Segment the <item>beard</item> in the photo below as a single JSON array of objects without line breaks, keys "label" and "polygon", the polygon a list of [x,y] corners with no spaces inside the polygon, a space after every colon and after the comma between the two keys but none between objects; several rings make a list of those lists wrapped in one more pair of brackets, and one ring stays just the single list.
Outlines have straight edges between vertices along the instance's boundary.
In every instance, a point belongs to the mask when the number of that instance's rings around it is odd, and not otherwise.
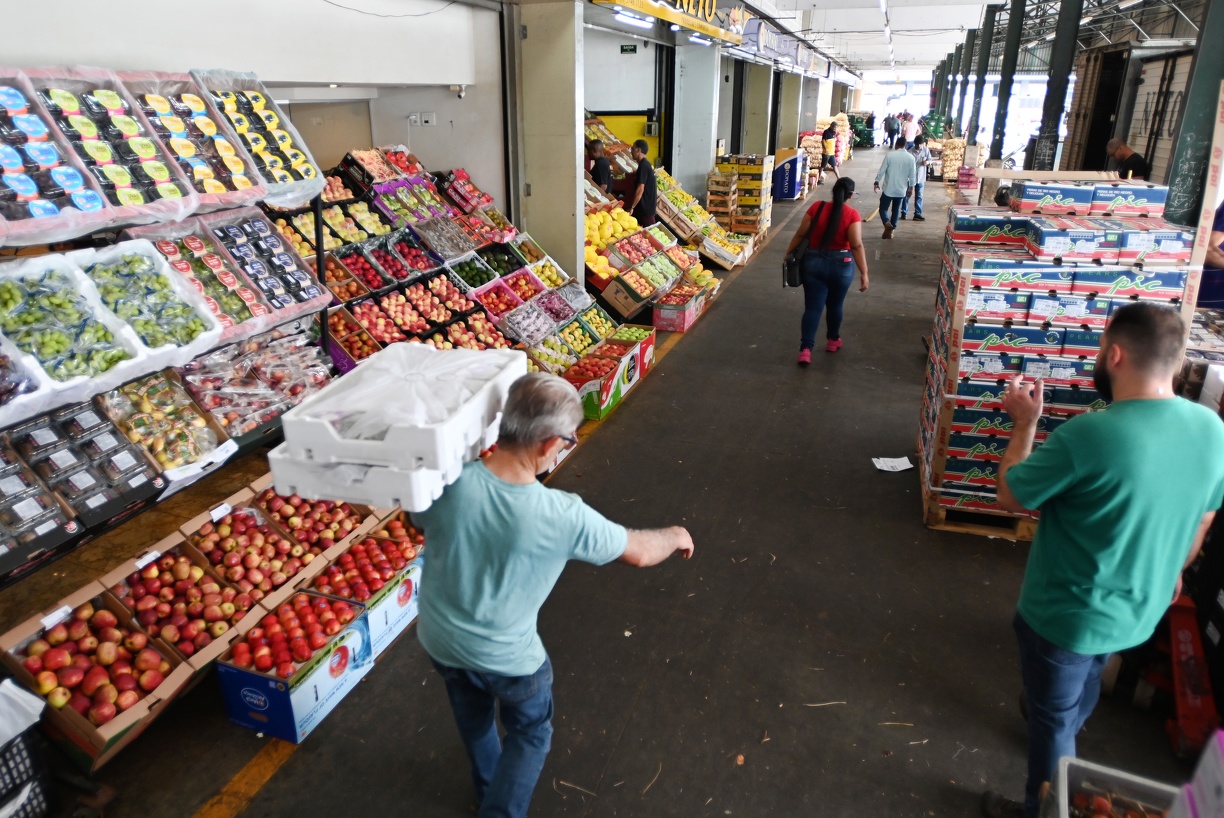
[{"label": "beard", "polygon": [[1093,377],[1094,386],[1101,397],[1106,403],[1112,403],[1114,398],[1112,386],[1112,379],[1106,365],[1103,360],[1098,362],[1094,370]]}]

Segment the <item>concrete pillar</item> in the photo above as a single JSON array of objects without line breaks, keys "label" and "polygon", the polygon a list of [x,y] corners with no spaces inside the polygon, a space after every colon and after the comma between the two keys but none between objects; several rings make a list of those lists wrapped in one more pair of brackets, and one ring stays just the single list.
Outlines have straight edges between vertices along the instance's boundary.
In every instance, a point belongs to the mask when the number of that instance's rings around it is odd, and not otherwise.
[{"label": "concrete pillar", "polygon": [[782,76],[779,105],[777,144],[778,149],[797,147],[800,128],[800,118],[804,79],[801,75],[785,72]]},{"label": "concrete pillar", "polygon": [[673,148],[673,166],[668,169],[685,190],[700,198],[705,190],[706,176],[713,168],[719,113],[719,93],[722,80],[720,49],[716,46],[680,45],[675,48],[675,144]]},{"label": "concrete pillar", "polygon": [[830,80],[822,79],[820,85],[817,96],[817,118],[819,119],[832,117],[833,113],[834,98],[833,100],[834,83]]},{"label": "concrete pillar", "polygon": [[969,78],[972,72],[974,63],[975,46],[978,32],[976,28],[968,31],[963,58],[962,71],[964,79],[960,84],[961,92],[957,104],[957,112],[955,118],[957,136],[961,135],[966,131],[964,115],[966,101],[969,94]]},{"label": "concrete pillar", "polygon": [[773,72],[771,67],[750,63],[745,66],[746,79],[743,102],[743,119],[742,148],[744,153],[767,154],[769,147],[770,125],[772,104]]},{"label": "concrete pillar", "polygon": [[1208,3],[1204,12],[1192,63],[1180,122],[1177,128],[1167,183],[1170,187],[1165,217],[1176,223],[1194,226],[1199,223],[1201,209],[1210,210],[1215,202],[1203,202],[1203,193],[1209,161],[1214,121],[1220,104],[1221,80],[1224,75],[1224,50],[1218,46],[1224,39],[1224,2]]},{"label": "concrete pillar", "polygon": [[1010,0],[1008,25],[1002,58],[1001,77],[998,92],[998,100],[991,144],[990,159],[1001,160],[1003,155],[1003,146],[1010,99],[1019,52],[1025,12],[1025,0]]},{"label": "concrete pillar", "polygon": [[996,15],[1000,7],[996,5],[988,5],[985,10],[985,18],[978,48],[978,55],[974,93],[969,121],[967,141],[969,145],[976,145],[982,101],[992,48]]},{"label": "concrete pillar", "polygon": [[1059,131],[1066,107],[1069,78],[1078,46],[1077,36],[1083,14],[1084,0],[1061,0],[1049,65],[1049,79],[1047,84],[1041,123],[1038,134],[1032,162],[1033,169],[1039,171],[1054,171],[1059,138]]},{"label": "concrete pillar", "polygon": [[584,200],[582,181],[584,128],[583,3],[573,1],[522,5],[519,10],[525,35],[519,44],[522,97],[521,107],[523,183],[523,226],[570,275],[583,276]]},{"label": "concrete pillar", "polygon": [[[955,99],[964,63],[964,44],[958,44],[954,49],[953,65],[950,84],[945,98],[943,111],[946,122],[950,122],[954,108]],[[949,127],[948,132],[950,136],[955,136]]]}]

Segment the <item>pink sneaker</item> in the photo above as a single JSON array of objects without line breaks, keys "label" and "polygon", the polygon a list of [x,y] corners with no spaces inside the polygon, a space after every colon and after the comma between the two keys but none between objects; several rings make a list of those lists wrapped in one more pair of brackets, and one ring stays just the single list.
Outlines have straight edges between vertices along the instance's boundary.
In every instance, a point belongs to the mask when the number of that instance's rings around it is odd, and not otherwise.
[{"label": "pink sneaker", "polygon": [[809,365],[811,362],[811,349],[803,349],[799,354],[797,361],[798,365],[805,366]]},{"label": "pink sneaker", "polygon": [[826,345],[826,352],[834,353],[840,350],[842,346],[842,339],[836,339],[834,340],[829,340]]}]

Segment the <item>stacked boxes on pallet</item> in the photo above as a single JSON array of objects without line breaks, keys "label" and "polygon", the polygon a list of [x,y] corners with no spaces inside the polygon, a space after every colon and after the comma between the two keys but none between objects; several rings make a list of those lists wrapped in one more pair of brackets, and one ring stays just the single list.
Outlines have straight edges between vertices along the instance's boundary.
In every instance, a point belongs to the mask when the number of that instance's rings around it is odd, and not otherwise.
[{"label": "stacked boxes on pallet", "polygon": [[[733,165],[727,166],[721,165],[707,176],[707,211],[713,215],[716,222],[725,229],[730,229],[732,220],[738,203],[738,176]],[[729,167],[727,172],[719,170],[723,167]]]},{"label": "stacked boxes on pallet", "polygon": [[731,230],[736,233],[760,235],[767,233],[771,220],[774,159],[773,155],[744,154],[729,157],[727,161],[735,165],[738,176],[738,205],[732,219]]},{"label": "stacked boxes on pallet", "polygon": [[[1188,267],[1194,234],[1154,218],[1118,221],[1081,219],[1083,234],[1065,235],[1067,226],[1046,218],[1021,216],[1001,208],[954,208],[950,213],[939,284],[920,428],[920,447],[927,524],[941,523],[947,508],[1006,515],[996,502],[995,477],[1013,425],[999,402],[1007,381],[1016,375],[1044,379],[1045,410],[1036,434],[1038,445],[1058,427],[1084,413],[1105,408],[1092,383],[1100,337],[1113,310],[1138,300],[1155,301],[1177,307],[1189,323],[1200,275]],[[1121,257],[1119,248],[1130,239],[1140,245],[1152,235],[1168,232],[1168,244],[1158,240],[1129,260]]]}]

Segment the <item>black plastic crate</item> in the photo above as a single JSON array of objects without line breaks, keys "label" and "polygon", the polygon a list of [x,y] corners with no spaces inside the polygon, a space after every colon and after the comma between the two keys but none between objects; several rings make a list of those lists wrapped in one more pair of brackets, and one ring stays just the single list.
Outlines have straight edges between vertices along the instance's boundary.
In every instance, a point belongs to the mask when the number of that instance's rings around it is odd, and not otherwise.
[{"label": "black plastic crate", "polygon": [[41,778],[35,778],[28,782],[28,791],[25,783],[4,802],[0,804],[0,812],[4,812],[10,818],[44,818],[50,813],[50,797],[46,781]]},{"label": "black plastic crate", "polygon": [[38,752],[31,733],[27,731],[12,740],[0,750],[0,800],[7,799],[27,782],[40,775],[43,769],[39,761]]}]

